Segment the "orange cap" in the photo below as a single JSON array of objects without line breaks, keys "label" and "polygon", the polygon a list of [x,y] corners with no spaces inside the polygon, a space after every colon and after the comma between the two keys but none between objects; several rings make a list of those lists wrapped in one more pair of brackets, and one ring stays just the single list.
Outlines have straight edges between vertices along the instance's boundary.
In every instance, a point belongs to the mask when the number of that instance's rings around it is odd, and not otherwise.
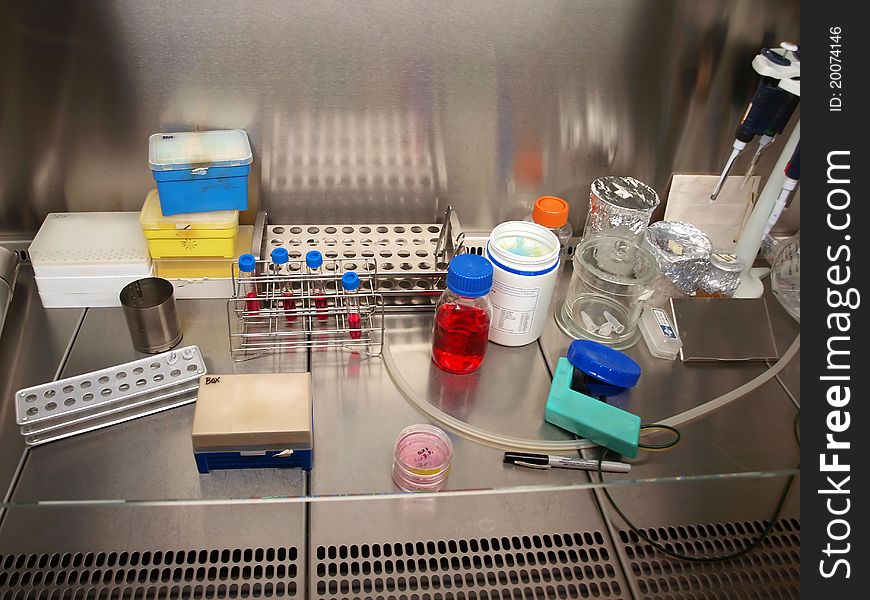
[{"label": "orange cap", "polygon": [[543,226],[551,228],[561,227],[567,223],[569,211],[569,205],[564,199],[550,196],[544,196],[538,198],[535,203],[532,216],[534,222]]}]

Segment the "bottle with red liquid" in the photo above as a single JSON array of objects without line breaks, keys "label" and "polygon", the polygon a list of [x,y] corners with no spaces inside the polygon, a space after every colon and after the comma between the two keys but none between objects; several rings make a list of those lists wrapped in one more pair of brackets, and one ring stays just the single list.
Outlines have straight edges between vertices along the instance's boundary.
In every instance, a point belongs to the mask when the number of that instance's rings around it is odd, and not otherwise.
[{"label": "bottle with red liquid", "polygon": [[351,339],[361,339],[362,335],[362,323],[358,293],[360,285],[360,279],[357,273],[352,271],[348,271],[342,275],[341,281],[345,294],[345,304],[346,304],[349,332]]},{"label": "bottle with red liquid", "polygon": [[276,302],[276,309],[282,311],[287,321],[291,323],[297,321],[296,306],[296,302],[293,295],[289,280],[289,254],[286,248],[279,247],[272,250],[271,254],[272,264],[272,273],[276,280],[273,288],[275,293],[281,296],[281,300]]},{"label": "bottle with red liquid", "polygon": [[482,364],[487,347],[492,311],[488,294],[492,286],[493,270],[492,264],[485,258],[474,254],[463,254],[453,258],[448,266],[447,279],[447,289],[443,292],[436,305],[432,347],[432,359],[438,367],[450,373],[461,374],[473,372]]},{"label": "bottle with red liquid", "polygon": [[252,280],[255,274],[256,266],[256,260],[254,256],[250,254],[244,254],[239,257],[238,266],[239,265],[240,291],[246,298],[245,305],[245,309],[248,314],[259,313],[261,307],[256,284]]},{"label": "bottle with red liquid", "polygon": [[322,273],[323,256],[317,249],[307,252],[305,257],[308,275],[311,276],[310,283],[315,309],[317,313],[317,319],[321,321],[327,321],[329,316],[327,300]]}]

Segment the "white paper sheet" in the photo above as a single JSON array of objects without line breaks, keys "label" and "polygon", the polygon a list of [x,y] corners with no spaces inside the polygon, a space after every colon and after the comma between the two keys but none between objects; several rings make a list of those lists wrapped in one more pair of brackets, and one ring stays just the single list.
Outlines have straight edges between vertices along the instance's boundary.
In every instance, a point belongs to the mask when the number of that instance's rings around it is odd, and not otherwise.
[{"label": "white paper sheet", "polygon": [[743,189],[739,189],[743,179],[743,175],[728,177],[715,202],[711,204],[709,199],[718,179],[718,175],[705,175],[673,174],[664,217],[665,220],[686,222],[696,226],[707,234],[716,250],[733,250],[757,194],[760,183],[760,176],[753,176]]}]

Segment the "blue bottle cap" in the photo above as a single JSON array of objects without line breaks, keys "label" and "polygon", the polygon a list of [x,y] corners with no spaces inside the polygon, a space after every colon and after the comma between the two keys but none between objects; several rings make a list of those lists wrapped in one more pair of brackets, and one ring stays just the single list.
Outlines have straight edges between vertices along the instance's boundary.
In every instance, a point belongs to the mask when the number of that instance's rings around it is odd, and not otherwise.
[{"label": "blue bottle cap", "polygon": [[357,290],[360,286],[360,279],[357,273],[353,271],[348,271],[342,275],[341,280],[342,286],[345,290],[350,291]]},{"label": "blue bottle cap", "polygon": [[241,272],[249,273],[254,271],[256,267],[256,260],[254,256],[250,254],[244,254],[239,257],[238,265]]},{"label": "blue bottle cap", "polygon": [[449,289],[460,296],[471,298],[476,298],[487,294],[492,287],[493,271],[492,265],[488,259],[474,254],[462,254],[453,258],[449,263],[446,282]]},{"label": "blue bottle cap", "polygon": [[321,253],[316,250],[312,250],[307,253],[305,258],[307,267],[312,269],[321,267],[323,263],[323,257]]},{"label": "blue bottle cap", "polygon": [[279,247],[272,250],[271,255],[272,262],[276,264],[286,264],[289,260],[289,255],[287,249],[282,247]]},{"label": "blue bottle cap", "polygon": [[597,342],[589,340],[575,340],[570,345],[567,354],[568,360],[574,367],[603,382],[623,388],[633,387],[637,382],[641,374],[641,369],[639,365],[624,353]]}]

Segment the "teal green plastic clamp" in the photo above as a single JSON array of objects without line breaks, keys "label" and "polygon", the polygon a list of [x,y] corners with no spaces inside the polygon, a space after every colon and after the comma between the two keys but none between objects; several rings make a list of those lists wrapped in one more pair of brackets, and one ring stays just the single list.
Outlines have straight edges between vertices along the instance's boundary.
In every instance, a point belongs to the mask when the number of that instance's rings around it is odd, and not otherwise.
[{"label": "teal green plastic clamp", "polygon": [[571,389],[571,384],[574,368],[567,358],[561,357],[558,362],[546,404],[545,420],[546,421],[630,458],[637,456],[641,421],[638,416]]}]

